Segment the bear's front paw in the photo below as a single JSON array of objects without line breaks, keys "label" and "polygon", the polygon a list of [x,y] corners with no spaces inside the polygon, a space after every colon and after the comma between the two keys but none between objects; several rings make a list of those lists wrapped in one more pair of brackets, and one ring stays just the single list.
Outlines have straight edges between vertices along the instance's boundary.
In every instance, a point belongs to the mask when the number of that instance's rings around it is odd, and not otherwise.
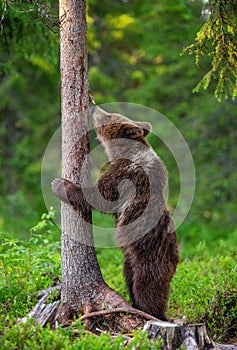
[{"label": "bear's front paw", "polygon": [[69,181],[62,178],[57,178],[52,181],[51,186],[52,190],[57,197],[61,200],[67,203],[69,203],[69,199],[67,193],[67,187],[70,183]]}]

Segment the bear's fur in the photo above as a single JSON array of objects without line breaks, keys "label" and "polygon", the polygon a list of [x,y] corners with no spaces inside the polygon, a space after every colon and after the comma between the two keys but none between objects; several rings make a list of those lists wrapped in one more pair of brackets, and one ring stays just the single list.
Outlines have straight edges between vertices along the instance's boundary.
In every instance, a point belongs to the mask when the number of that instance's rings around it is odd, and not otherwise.
[{"label": "bear's fur", "polygon": [[[110,166],[100,178],[97,185],[103,200],[109,202],[115,217],[115,232],[116,238],[124,253],[124,273],[133,306],[162,320],[166,320],[165,314],[167,307],[170,283],[175,272],[178,261],[178,249],[176,233],[169,213],[166,209],[166,205],[163,192],[167,181],[167,174],[163,164],[144,138],[151,130],[150,123],[135,122],[121,115],[108,113],[95,106],[92,111],[92,119],[98,138],[102,143],[110,160]],[[62,200],[68,202],[83,216],[83,208],[88,207],[88,202],[85,197],[83,188],[64,179],[55,179],[52,185],[53,192]],[[93,186],[85,190],[93,197]]]}]

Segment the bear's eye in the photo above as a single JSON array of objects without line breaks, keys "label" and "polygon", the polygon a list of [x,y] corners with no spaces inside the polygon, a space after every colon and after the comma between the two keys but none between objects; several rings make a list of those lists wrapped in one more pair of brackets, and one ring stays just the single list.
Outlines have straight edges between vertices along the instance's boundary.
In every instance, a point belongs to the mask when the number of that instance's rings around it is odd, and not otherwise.
[{"label": "bear's eye", "polygon": [[106,115],[105,118],[107,120],[111,119],[110,118],[110,115]]}]

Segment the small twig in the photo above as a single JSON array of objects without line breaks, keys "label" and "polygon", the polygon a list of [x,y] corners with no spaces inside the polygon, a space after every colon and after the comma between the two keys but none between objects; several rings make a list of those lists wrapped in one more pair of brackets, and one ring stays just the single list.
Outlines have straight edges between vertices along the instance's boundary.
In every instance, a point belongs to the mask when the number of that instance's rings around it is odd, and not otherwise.
[{"label": "small twig", "polygon": [[95,105],[96,103],[94,98],[93,95],[90,94],[90,91],[89,93],[89,102]]},{"label": "small twig", "polygon": [[81,316],[80,320],[83,321],[89,318],[103,316],[110,314],[117,313],[129,313],[131,314],[140,316],[147,320],[152,320],[157,321],[158,319],[140,310],[139,310],[132,308],[115,308],[117,309],[103,310],[89,313],[82,316]]},{"label": "small twig", "polygon": [[101,330],[101,329],[97,327],[96,330],[97,331],[101,334],[103,333],[107,333],[103,330]]},{"label": "small twig", "polygon": [[84,332],[82,333],[86,334],[93,335],[97,337],[98,337],[98,335],[94,333],[93,332],[88,330],[84,330]]}]

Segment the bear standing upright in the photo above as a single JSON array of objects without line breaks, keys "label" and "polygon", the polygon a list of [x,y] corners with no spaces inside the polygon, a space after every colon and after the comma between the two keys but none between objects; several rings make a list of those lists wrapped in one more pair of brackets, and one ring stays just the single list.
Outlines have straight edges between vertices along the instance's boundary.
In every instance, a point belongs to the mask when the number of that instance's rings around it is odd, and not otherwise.
[{"label": "bear standing upright", "polygon": [[102,203],[99,210],[103,210],[103,206],[110,202],[115,218],[115,236],[124,253],[124,275],[133,306],[162,320],[166,320],[165,314],[167,307],[170,284],[178,263],[178,247],[176,234],[170,214],[166,209],[164,190],[167,180],[166,170],[162,162],[149,145],[145,138],[151,130],[151,124],[133,121],[121,115],[108,113],[98,107],[94,107],[91,112],[92,120],[98,139],[102,142],[110,161],[110,166],[99,179],[97,184],[84,187],[72,183],[65,179],[57,179],[52,182],[52,189],[58,198],[71,204],[78,213],[83,216],[83,209],[88,206],[88,195],[92,198],[96,194],[95,202]]}]

